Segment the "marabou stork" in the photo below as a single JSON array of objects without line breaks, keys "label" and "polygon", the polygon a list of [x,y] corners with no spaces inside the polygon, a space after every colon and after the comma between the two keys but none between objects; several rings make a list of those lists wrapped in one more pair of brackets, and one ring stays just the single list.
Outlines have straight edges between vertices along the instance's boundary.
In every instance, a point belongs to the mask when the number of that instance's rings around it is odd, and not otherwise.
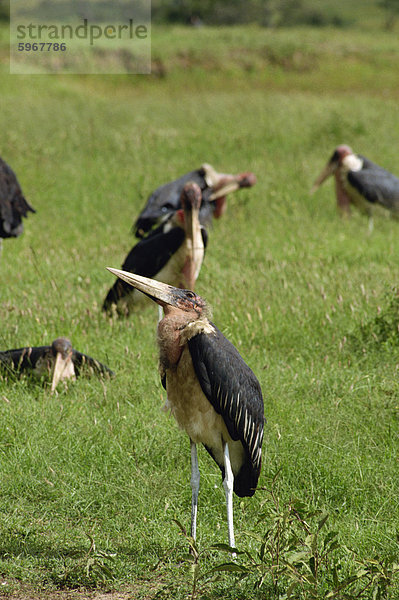
[{"label": "marabou stork", "polygon": [[166,217],[181,207],[181,193],[185,184],[189,182],[194,182],[200,187],[202,194],[202,202],[200,216],[200,220],[203,225],[209,225],[213,217],[218,218],[224,213],[226,206],[226,196],[237,189],[256,185],[256,176],[250,172],[234,175],[219,173],[209,164],[203,164],[200,168],[184,175],[178,179],[161,186],[151,194],[133,227],[136,237],[144,237],[152,228]]},{"label": "marabou stork", "polygon": [[28,212],[36,212],[33,208],[27,201],[24,196],[15,174],[5,161],[0,158],[0,252],[1,246],[2,238],[18,237],[23,231],[22,217],[28,217]]},{"label": "marabou stork", "polygon": [[196,522],[200,476],[199,472],[196,445],[201,442],[221,469],[226,497],[229,543],[230,547],[235,547],[232,490],[240,497],[251,496],[255,493],[261,467],[261,449],[263,437],[264,411],[261,387],[256,377],[235,348],[209,319],[209,312],[206,302],[192,291],[178,288],[134,274],[110,268],[111,272],[145,294],[163,308],[165,316],[158,324],[158,343],[160,351],[159,367],[162,384],[167,392],[166,409],[170,410],[181,428],[188,434],[191,444],[191,481],[192,491],[191,536],[196,538]]},{"label": "marabou stork", "polygon": [[4,351],[0,351],[0,367],[6,370],[11,370],[19,372],[23,372],[32,371],[36,376],[41,377],[46,375],[50,375],[52,381],[51,386],[51,393],[55,390],[59,381],[67,379],[73,379],[80,374],[83,369],[93,372],[100,375],[113,376],[114,374],[107,366],[92,358],[74,349],[69,339],[63,337],[59,337],[53,341],[51,345],[36,347],[27,347]]},{"label": "marabou stork", "polygon": [[[201,268],[207,241],[207,233],[205,227],[201,226],[199,220],[199,214],[202,196],[199,186],[193,182],[189,182],[184,185],[181,194],[181,202],[182,208],[170,214],[166,221],[135,245],[128,255],[123,264],[122,269],[159,280],[177,287],[193,289]],[[129,315],[131,311],[144,305],[148,301],[145,296],[122,280],[118,279],[109,291],[103,303],[103,310],[111,314],[115,311],[120,314]]]},{"label": "marabou stork", "polygon": [[369,216],[369,226],[372,230],[372,215],[379,211],[395,218],[399,218],[399,179],[392,174],[361,155],[354,154],[351,148],[346,145],[340,145],[336,149],[325,167],[316,180],[311,191],[314,192],[329,176],[334,174],[338,209],[343,214],[350,215],[350,205],[352,204],[362,212]]}]

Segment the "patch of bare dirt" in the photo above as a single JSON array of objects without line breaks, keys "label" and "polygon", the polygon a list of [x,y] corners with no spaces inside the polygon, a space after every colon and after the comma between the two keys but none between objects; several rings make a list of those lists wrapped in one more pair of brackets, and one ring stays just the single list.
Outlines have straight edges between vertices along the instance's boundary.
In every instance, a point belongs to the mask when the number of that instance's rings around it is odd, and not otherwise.
[{"label": "patch of bare dirt", "polygon": [[82,590],[66,591],[38,591],[23,589],[7,593],[0,592],[0,599],[3,600],[132,600],[134,597],[134,590],[119,592],[111,592],[107,593],[103,592],[91,592]]},{"label": "patch of bare dirt", "polygon": [[[140,597],[149,599],[153,598],[157,590],[150,585],[146,591],[142,586],[130,586],[124,590],[108,592],[101,591],[75,590],[67,590],[59,591],[43,590],[39,591],[26,586],[22,585],[17,589],[13,589],[9,591],[0,588],[0,600],[135,600],[140,590]],[[5,586],[6,582],[0,580],[0,585]]]}]

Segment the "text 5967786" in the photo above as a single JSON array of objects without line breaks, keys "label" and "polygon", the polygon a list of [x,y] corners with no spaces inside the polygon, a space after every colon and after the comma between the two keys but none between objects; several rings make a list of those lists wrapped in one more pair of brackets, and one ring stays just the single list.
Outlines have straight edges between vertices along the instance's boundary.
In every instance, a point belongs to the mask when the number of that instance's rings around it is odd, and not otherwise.
[{"label": "text 5967786", "polygon": [[18,45],[18,51],[23,52],[23,51],[30,52],[48,52],[52,51],[56,52],[60,51],[63,52],[67,50],[67,47],[65,43],[41,42],[36,42],[32,43],[28,42],[19,42]]}]

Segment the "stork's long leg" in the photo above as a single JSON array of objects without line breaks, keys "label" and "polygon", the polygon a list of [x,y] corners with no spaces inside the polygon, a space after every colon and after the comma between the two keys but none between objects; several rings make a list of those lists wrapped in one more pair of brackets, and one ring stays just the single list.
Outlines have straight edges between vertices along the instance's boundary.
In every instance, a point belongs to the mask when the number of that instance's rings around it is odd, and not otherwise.
[{"label": "stork's long leg", "polygon": [[200,481],[200,474],[199,470],[196,444],[190,439],[191,447],[191,478],[192,496],[191,519],[191,536],[195,541],[196,537],[196,524],[197,518],[198,500]]},{"label": "stork's long leg", "polygon": [[235,548],[235,543],[233,521],[233,490],[234,478],[231,466],[229,454],[228,444],[224,442],[224,457],[225,477],[223,482],[223,486],[225,490],[226,498],[227,518],[228,526],[228,530],[229,546]]}]

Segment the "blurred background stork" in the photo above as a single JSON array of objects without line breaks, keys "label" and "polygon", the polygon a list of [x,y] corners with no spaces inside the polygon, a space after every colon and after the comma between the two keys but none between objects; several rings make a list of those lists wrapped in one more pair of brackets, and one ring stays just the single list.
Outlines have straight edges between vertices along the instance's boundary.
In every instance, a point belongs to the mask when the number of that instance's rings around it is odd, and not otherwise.
[{"label": "blurred background stork", "polygon": [[236,175],[218,173],[210,164],[203,164],[200,168],[190,172],[173,181],[159,187],[149,197],[146,204],[133,226],[136,237],[144,237],[150,230],[164,219],[181,207],[181,194],[186,182],[192,182],[198,185],[202,193],[202,202],[200,214],[200,222],[205,226],[209,225],[213,217],[218,218],[223,215],[226,208],[226,196],[230,193],[242,188],[254,186],[256,182],[256,176],[250,172],[246,172]]},{"label": "blurred background stork", "polygon": [[399,178],[369,160],[362,155],[354,154],[351,148],[346,145],[340,145],[334,151],[328,162],[316,180],[312,188],[312,194],[332,174],[335,178],[335,185],[338,210],[344,215],[350,215],[350,205],[354,206],[369,217],[369,230],[373,229],[373,215],[379,212],[397,219],[399,218]]},{"label": "blurred background stork", "polygon": [[4,160],[0,157],[0,254],[1,250],[2,239],[13,237],[18,237],[23,231],[23,227],[22,218],[27,217],[29,212],[35,213],[36,212],[33,208],[27,201],[23,194],[21,187],[14,172]]}]

